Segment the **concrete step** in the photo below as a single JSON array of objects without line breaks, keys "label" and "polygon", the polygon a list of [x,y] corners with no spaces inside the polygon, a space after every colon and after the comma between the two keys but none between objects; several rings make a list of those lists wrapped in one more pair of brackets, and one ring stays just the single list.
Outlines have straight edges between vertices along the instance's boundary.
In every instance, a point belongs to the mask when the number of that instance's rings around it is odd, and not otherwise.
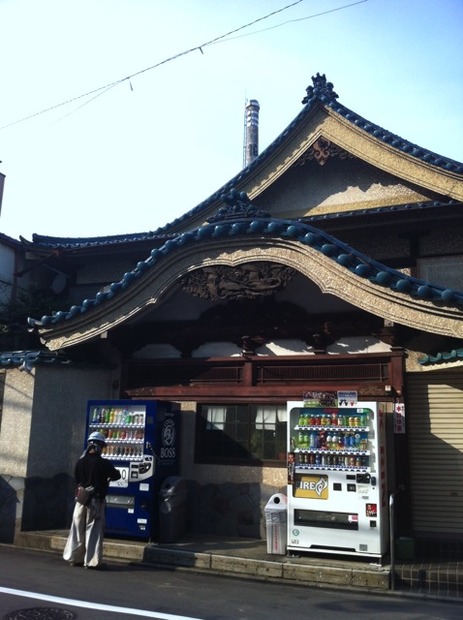
[{"label": "concrete step", "polygon": [[[321,557],[315,558],[291,557],[266,553],[265,542],[259,541],[246,546],[246,541],[234,541],[235,545],[231,544],[215,544],[213,550],[199,543],[162,545],[137,541],[117,540],[107,538],[104,542],[104,558],[111,559],[138,562],[160,566],[166,566],[245,578],[330,587],[350,588],[374,591],[385,591],[389,589],[390,577],[389,567],[345,560],[325,560]],[[62,553],[66,542],[67,532],[51,532],[22,532],[17,535],[14,545],[22,547]]]}]

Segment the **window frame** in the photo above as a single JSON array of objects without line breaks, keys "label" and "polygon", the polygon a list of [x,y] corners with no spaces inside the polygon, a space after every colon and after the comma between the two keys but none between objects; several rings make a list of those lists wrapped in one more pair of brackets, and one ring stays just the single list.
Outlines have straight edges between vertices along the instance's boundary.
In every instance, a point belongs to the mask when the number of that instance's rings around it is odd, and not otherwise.
[{"label": "window frame", "polygon": [[[279,467],[286,465],[287,426],[286,419],[286,404],[270,402],[255,403],[223,402],[208,402],[198,403],[196,414],[195,453],[194,458],[196,464],[221,464],[241,466],[252,466],[261,465]],[[218,434],[214,437],[206,434],[212,431]],[[273,446],[273,452],[270,458],[269,453]],[[273,438],[269,439],[269,433],[273,433]],[[213,423],[217,428],[210,428]],[[229,418],[227,423],[227,413]]]}]

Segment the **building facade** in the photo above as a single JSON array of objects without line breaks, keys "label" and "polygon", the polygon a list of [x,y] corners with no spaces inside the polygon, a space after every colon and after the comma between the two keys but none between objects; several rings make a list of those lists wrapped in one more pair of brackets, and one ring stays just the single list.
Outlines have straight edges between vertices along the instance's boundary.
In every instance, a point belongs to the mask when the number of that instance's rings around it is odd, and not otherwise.
[{"label": "building facade", "polygon": [[[100,398],[147,398],[177,402],[182,416],[181,474],[189,484],[189,531],[259,538],[265,535],[263,508],[272,494],[286,489],[286,402],[301,400],[306,391],[356,390],[359,400],[387,402],[388,493],[397,493],[397,532],[420,539],[463,541],[463,421],[460,413],[463,405],[463,273],[463,165],[406,141],[343,107],[327,78],[317,73],[307,90],[300,113],[274,142],[235,177],[197,207],[154,233],[82,239],[37,236],[23,244],[30,265],[56,288],[56,273],[69,296],[69,306],[42,317],[30,317],[29,326],[42,345],[26,355],[31,371],[22,374],[6,351],[1,355],[6,374],[0,445],[3,480],[21,499],[14,528],[33,529],[66,526],[72,501],[72,468],[82,446],[86,400]],[[53,498],[53,515],[44,512],[37,499],[46,487]],[[22,440],[12,449],[13,434],[19,423]],[[398,405],[406,411],[404,424],[397,424]]]}]

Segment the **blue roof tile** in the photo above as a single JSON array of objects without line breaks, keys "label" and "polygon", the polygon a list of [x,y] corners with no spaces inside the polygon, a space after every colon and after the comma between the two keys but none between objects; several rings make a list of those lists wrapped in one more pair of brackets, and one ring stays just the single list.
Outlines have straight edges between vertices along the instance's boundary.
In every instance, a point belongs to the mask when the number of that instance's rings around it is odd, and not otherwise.
[{"label": "blue roof tile", "polygon": [[435,365],[447,362],[450,362],[459,360],[463,360],[463,347],[458,349],[454,349],[451,351],[439,352],[434,355],[426,355],[418,361],[423,366],[431,365]]}]

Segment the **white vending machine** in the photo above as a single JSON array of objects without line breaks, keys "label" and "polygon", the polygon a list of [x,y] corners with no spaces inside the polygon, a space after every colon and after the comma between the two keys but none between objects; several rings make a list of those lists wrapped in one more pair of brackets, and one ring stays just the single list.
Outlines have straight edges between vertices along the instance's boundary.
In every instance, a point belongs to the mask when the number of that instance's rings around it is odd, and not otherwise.
[{"label": "white vending machine", "polygon": [[374,402],[356,402],[350,406],[336,407],[304,406],[304,402],[288,402],[288,551],[300,551],[382,557],[388,550],[388,501],[386,471],[385,426],[385,410],[382,404]]}]

